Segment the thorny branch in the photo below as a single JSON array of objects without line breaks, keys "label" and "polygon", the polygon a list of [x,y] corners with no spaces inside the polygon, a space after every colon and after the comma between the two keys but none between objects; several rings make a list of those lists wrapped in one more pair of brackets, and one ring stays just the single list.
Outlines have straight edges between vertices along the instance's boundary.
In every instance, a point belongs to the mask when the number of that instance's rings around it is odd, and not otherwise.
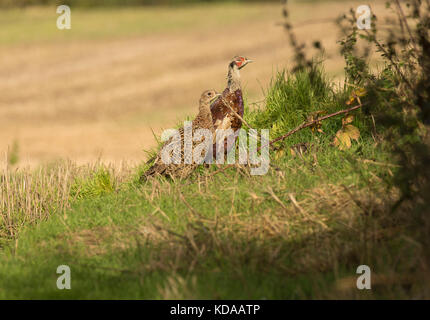
[{"label": "thorny branch", "polygon": [[300,125],[294,129],[283,135],[272,140],[267,144],[256,149],[259,151],[264,147],[270,146],[271,145],[276,142],[281,141],[285,139],[291,135],[301,130],[302,129],[309,127],[319,122],[338,115],[347,113],[352,111],[358,109],[364,105],[365,104],[360,104],[353,107],[347,109],[341,110],[331,114],[321,117],[309,122],[305,122]]}]

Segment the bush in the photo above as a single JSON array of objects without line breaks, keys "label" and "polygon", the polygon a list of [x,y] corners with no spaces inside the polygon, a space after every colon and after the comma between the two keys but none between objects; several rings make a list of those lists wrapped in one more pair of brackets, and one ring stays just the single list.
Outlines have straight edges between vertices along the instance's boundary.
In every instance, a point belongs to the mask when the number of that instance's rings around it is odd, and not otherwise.
[{"label": "bush", "polygon": [[[346,103],[352,91],[349,87],[343,88],[335,88],[332,81],[326,77],[324,70],[318,64],[312,63],[310,67],[293,73],[282,71],[277,74],[266,95],[266,103],[264,107],[249,111],[247,117],[252,127],[259,128],[271,128],[271,139],[281,136],[305,122],[311,119],[339,111],[349,107]],[[277,148],[284,146],[289,146],[299,143],[311,142],[316,143],[331,143],[342,124],[340,115],[332,119],[321,122],[321,131],[306,129],[299,131],[284,141],[275,144]],[[350,114],[354,115],[353,125],[363,132],[362,138],[368,138],[372,135],[369,129],[371,125],[371,118],[365,115],[358,109]]]}]

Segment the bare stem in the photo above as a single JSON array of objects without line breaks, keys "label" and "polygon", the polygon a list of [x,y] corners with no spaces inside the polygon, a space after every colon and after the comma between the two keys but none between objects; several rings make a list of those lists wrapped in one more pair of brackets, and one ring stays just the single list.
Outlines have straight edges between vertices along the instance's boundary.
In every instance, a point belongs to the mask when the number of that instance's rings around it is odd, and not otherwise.
[{"label": "bare stem", "polygon": [[416,46],[415,39],[413,36],[406,18],[398,0],[395,0],[400,15],[404,25],[405,25],[410,37],[415,50],[418,51],[417,47]]},{"label": "bare stem", "polygon": [[221,98],[224,103],[232,112],[235,116],[239,119],[250,129],[252,129],[252,128],[238,113],[231,107],[229,102],[224,99],[224,97],[221,97]]},{"label": "bare stem", "polygon": [[352,111],[358,109],[364,105],[360,104],[353,107],[347,109],[341,110],[331,114],[321,117],[309,122],[305,122],[300,125],[294,129],[285,134],[270,141],[269,142],[269,143],[264,146],[261,146],[256,150],[259,151],[264,147],[270,146],[271,145],[276,142],[281,141],[285,139],[291,135],[303,129],[311,126],[319,122],[338,115],[347,113]]}]

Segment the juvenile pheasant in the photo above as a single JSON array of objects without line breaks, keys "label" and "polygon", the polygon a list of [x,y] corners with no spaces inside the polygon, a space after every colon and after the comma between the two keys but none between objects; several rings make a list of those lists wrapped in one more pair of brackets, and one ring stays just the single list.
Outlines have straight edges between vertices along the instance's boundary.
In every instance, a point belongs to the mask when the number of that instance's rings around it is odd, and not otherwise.
[{"label": "juvenile pheasant", "polygon": [[[180,161],[180,164],[175,164],[174,157],[171,164],[165,164],[162,159],[160,151],[155,158],[154,164],[145,172],[141,178],[141,180],[145,180],[149,177],[159,174],[160,175],[173,177],[183,179],[190,175],[200,163],[195,163],[194,161],[190,164],[185,164],[184,153],[184,127],[182,127],[178,130],[180,135],[180,150],[179,155],[180,159],[176,159]],[[207,90],[202,93],[199,103],[199,112],[195,119],[192,122],[192,134],[194,135],[196,130],[201,129],[208,129],[213,135],[215,131],[210,108],[211,101],[212,102],[221,95],[212,90]],[[194,138],[192,141],[192,150],[193,152],[196,145],[201,143],[201,141],[194,141]],[[173,136],[162,146],[161,151],[167,145],[172,142]]]},{"label": "juvenile pheasant", "polygon": [[[231,129],[235,131],[241,128],[242,122],[231,110],[225,103],[227,102],[234,111],[242,117],[244,113],[244,106],[241,87],[239,70],[253,61],[241,56],[236,56],[230,61],[228,68],[228,76],[227,74],[228,81],[227,88],[223,91],[222,96],[213,102],[211,106],[211,111],[215,130],[218,129]],[[225,143],[224,151],[227,152],[227,144]],[[216,155],[216,145],[214,145],[214,155]]]}]

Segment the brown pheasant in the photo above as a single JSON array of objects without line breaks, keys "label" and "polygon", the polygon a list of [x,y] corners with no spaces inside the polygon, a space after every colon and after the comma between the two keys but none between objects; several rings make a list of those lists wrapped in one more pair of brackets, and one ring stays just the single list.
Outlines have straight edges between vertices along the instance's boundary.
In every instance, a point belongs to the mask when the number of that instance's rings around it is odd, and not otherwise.
[{"label": "brown pheasant", "polygon": [[[180,136],[180,151],[178,156],[173,155],[173,161],[169,164],[165,164],[162,159],[161,151],[156,156],[154,164],[145,172],[141,178],[141,180],[145,180],[149,177],[159,174],[160,175],[183,179],[190,175],[200,163],[195,163],[193,158],[192,163],[186,164],[184,160],[185,139],[184,138],[184,126],[178,129]],[[195,119],[192,122],[192,134],[194,135],[196,130],[201,129],[208,129],[213,135],[215,131],[210,108],[211,101],[212,102],[221,95],[212,90],[207,90],[202,93],[199,103],[199,112]],[[187,145],[193,152],[196,145],[201,143],[201,141],[194,141],[194,138],[192,141],[192,146]],[[173,136],[162,146],[161,150],[173,141]],[[175,165],[175,159],[176,160],[181,163]],[[180,159],[177,159],[179,155]]]},{"label": "brown pheasant", "polygon": [[[233,110],[241,117],[243,117],[244,111],[244,106],[241,87],[239,70],[253,61],[241,56],[235,56],[229,64],[227,77],[228,81],[227,88],[223,91],[222,96],[213,102],[211,106],[211,111],[215,130],[218,129],[231,129],[235,132],[242,127],[242,122],[231,110],[226,104],[227,102]],[[224,152],[227,152],[227,142],[225,142]],[[213,154],[216,155],[216,145],[213,146],[214,150]]]}]

